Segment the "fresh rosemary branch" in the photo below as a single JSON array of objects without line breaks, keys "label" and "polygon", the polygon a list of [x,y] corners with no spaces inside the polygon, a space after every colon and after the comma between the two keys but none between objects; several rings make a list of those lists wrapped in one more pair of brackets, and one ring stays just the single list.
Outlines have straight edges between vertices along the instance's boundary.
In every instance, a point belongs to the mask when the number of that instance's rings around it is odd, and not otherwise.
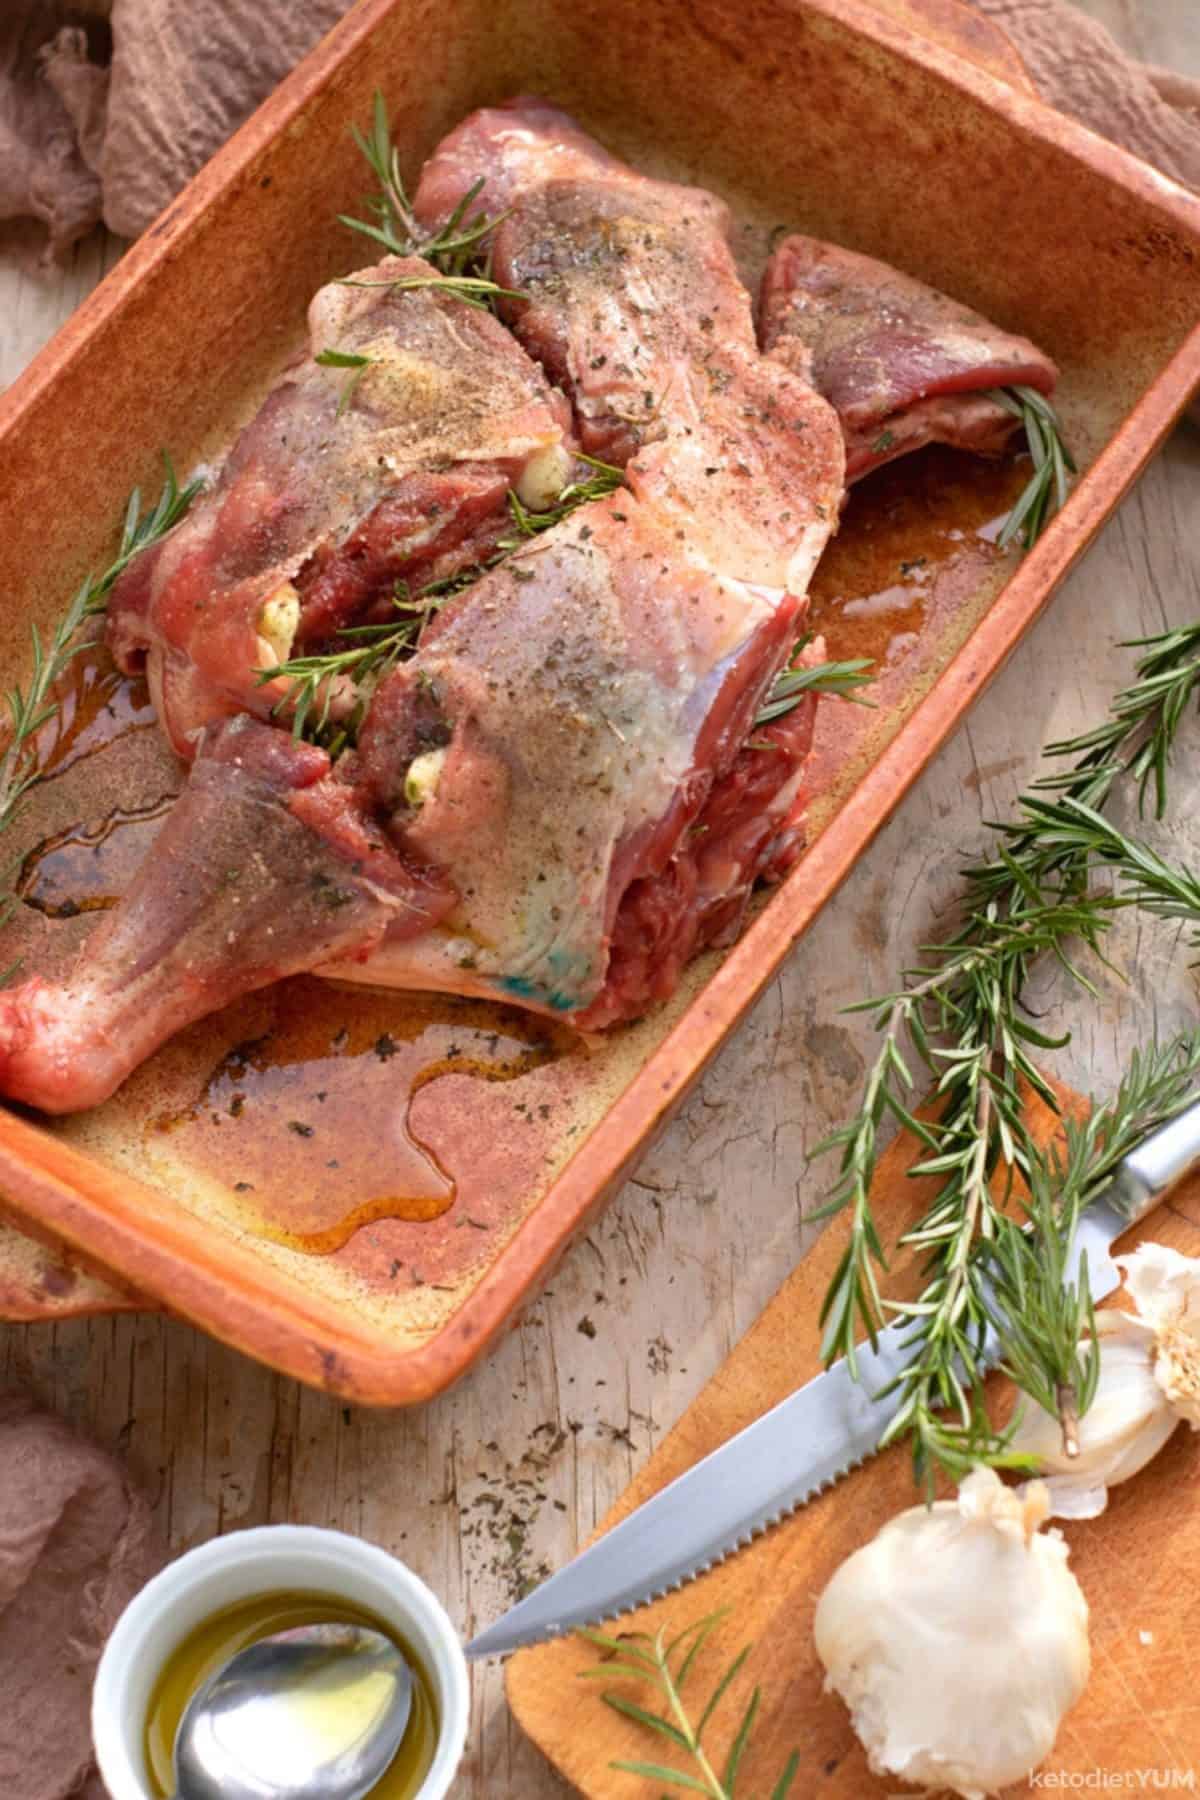
[{"label": "fresh rosemary branch", "polygon": [[398,152],[393,143],[384,95],[376,91],[370,134],[352,128],[355,142],[379,182],[379,192],[366,200],[374,220],[363,220],[339,214],[339,222],[374,241],[393,256],[419,255],[439,272],[435,278],[410,278],[394,282],[354,281],[345,285],[394,287],[399,290],[438,287],[470,305],[486,307],[499,296],[524,297],[494,284],[486,267],[485,242],[504,214],[492,217],[472,210],[485,183],[481,177],[466,193],[437,234],[424,233],[416,220],[402,177]]},{"label": "fresh rosemary branch", "polygon": [[1006,548],[1018,537],[1027,551],[1035,542],[1055,512],[1064,505],[1069,488],[1069,477],[1077,468],[1064,441],[1059,416],[1045,396],[1028,386],[989,390],[987,396],[1022,422],[1033,467],[1032,475],[1005,522],[998,539],[999,547]]},{"label": "fresh rosemary branch", "polygon": [[388,289],[399,292],[432,289],[443,291],[464,302],[483,308],[488,300],[500,297],[520,299],[526,297],[518,291],[502,287],[487,277],[455,276],[413,276],[387,279],[345,278],[338,285],[368,289]]},{"label": "fresh rosemary branch", "polygon": [[1035,785],[1039,790],[1062,791],[1092,808],[1101,808],[1115,779],[1126,775],[1138,783],[1140,810],[1144,812],[1150,787],[1153,782],[1156,818],[1165,812],[1168,764],[1174,741],[1200,677],[1200,622],[1143,639],[1130,641],[1122,647],[1144,651],[1137,664],[1135,683],[1115,696],[1107,719],[1090,733],[1047,746],[1048,756],[1080,758],[1070,769],[1041,778]]},{"label": "fresh rosemary branch", "polygon": [[77,591],[46,645],[34,626],[32,630],[33,667],[27,688],[14,687],[5,695],[10,721],[9,743],[0,757],[0,832],[11,824],[22,797],[39,778],[36,736],[59,709],[52,691],[86,641],[78,636],[87,620],[103,612],[112,586],[133,557],[165,535],[186,512],[202,483],[194,481],[180,489],[170,458],[164,453],[164,484],[155,507],[143,517],[140,491],[134,488],[126,508],[117,555],[102,573],[88,577]]},{"label": "fresh rosemary branch", "polygon": [[986,1411],[975,1363],[989,1328],[999,1335],[1003,1369],[1045,1410],[1061,1418],[1067,1443],[1094,1397],[1099,1363],[1093,1348],[1079,1348],[1079,1338],[1093,1326],[1093,1315],[1086,1279],[1066,1280],[1077,1218],[1101,1190],[1117,1162],[1150,1131],[1190,1103],[1200,1058],[1199,1030],[1133,1057],[1125,1077],[1110,1101],[1093,1106],[1085,1122],[1064,1121],[1065,1149],[1030,1153],[1023,1166],[1030,1193],[1018,1217],[989,1204],[990,1230],[968,1247],[960,1343],[941,1327],[941,1310],[923,1314],[917,1306],[896,1307],[897,1315],[914,1323],[914,1356],[897,1385],[903,1399],[880,1447],[911,1435],[915,1475],[930,1491],[937,1466],[959,1480],[980,1460],[999,1466],[1020,1466],[1022,1459],[1008,1449],[1013,1425],[997,1430]]},{"label": "fresh rosemary branch", "polygon": [[[703,1735],[728,1689],[742,1669],[751,1649],[745,1646],[721,1676],[695,1722],[684,1700],[684,1689],[706,1642],[728,1613],[719,1612],[697,1621],[668,1641],[664,1628],[654,1635],[638,1631],[613,1638],[588,1629],[577,1634],[607,1654],[601,1665],[583,1671],[581,1677],[609,1681],[616,1677],[630,1678],[657,1689],[666,1702],[664,1712],[653,1712],[622,1695],[607,1692],[601,1697],[613,1710],[650,1731],[690,1759],[696,1771],[647,1761],[618,1761],[610,1765],[615,1770],[719,1800],[737,1800],[739,1773],[759,1709],[760,1690],[756,1687],[741,1718],[719,1774],[704,1746]],[[799,1767],[799,1755],[793,1752],[771,1792],[770,1800],[786,1800]]]},{"label": "fresh rosemary branch", "polygon": [[[946,943],[930,948],[925,965],[907,972],[903,988],[855,1008],[873,1012],[882,1039],[855,1115],[817,1150],[840,1150],[839,1172],[824,1213],[849,1210],[850,1236],[822,1309],[824,1357],[847,1356],[853,1368],[856,1337],[864,1328],[873,1341],[886,1310],[911,1326],[911,1361],[900,1384],[904,1400],[887,1437],[911,1437],[918,1474],[929,1479],[936,1464],[959,1476],[975,1460],[1005,1461],[1005,1451],[982,1406],[977,1354],[990,1325],[984,1264],[998,1238],[1013,1249],[991,1186],[998,1168],[1009,1183],[1018,1175],[1035,1184],[1043,1164],[1022,1123],[1022,1085],[1055,1102],[1031,1055],[1062,1044],[1037,1031],[1020,1010],[1021,990],[1034,957],[1049,950],[1087,991],[1091,984],[1073,959],[1073,940],[1102,958],[1104,938],[1119,910],[1134,904],[1161,915],[1200,921],[1200,881],[1117,830],[1101,813],[1117,781],[1129,776],[1161,812],[1170,752],[1188,701],[1200,683],[1199,625],[1142,641],[1136,682],[1117,696],[1109,721],[1081,737],[1051,746],[1051,754],[1074,761],[1038,785],[1056,792],[1023,795],[1015,821],[998,827],[994,858],[968,870],[963,925]],[[889,1115],[916,1134],[926,1153],[912,1173],[939,1178],[936,1194],[924,1217],[902,1241],[926,1253],[923,1290],[913,1303],[884,1307],[876,1273],[887,1262],[869,1202],[882,1125]],[[915,1078],[905,1058],[909,1047],[933,1085],[940,1112],[930,1121],[914,1117]],[[1047,1381],[1054,1376],[1053,1333],[1033,1331],[1023,1348],[1041,1347]],[[1090,891],[1092,873],[1107,868],[1116,876],[1110,891]],[[1005,1341],[1005,1354],[1021,1359],[1022,1346]],[[1116,1125],[1134,1106],[1126,1094]]]}]

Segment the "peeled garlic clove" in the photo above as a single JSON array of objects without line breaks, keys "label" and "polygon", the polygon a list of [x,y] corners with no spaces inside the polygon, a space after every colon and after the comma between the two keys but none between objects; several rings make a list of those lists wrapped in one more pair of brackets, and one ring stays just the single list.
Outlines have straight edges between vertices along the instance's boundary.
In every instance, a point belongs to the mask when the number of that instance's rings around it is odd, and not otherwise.
[{"label": "peeled garlic clove", "polygon": [[1139,1472],[1161,1449],[1180,1421],[1155,1375],[1156,1340],[1153,1332],[1140,1321],[1125,1313],[1109,1312],[1097,1316],[1101,1363],[1096,1396],[1078,1426],[1079,1455],[1071,1459],[1063,1448],[1061,1421],[1028,1399],[1009,1447],[1032,1458],[1046,1481],[1053,1516],[1081,1519],[1096,1517],[1106,1509],[1108,1488]]},{"label": "peeled garlic clove", "polygon": [[516,483],[516,491],[521,502],[532,511],[545,510],[552,506],[570,480],[573,463],[570,454],[564,445],[556,442],[541,448],[528,459]]},{"label": "peeled garlic clove", "polygon": [[1033,1483],[1021,1494],[1003,1486],[993,1470],[980,1468],[963,1481],[957,1500],[905,1511],[841,1566],[820,1597],[815,1618],[815,1642],[831,1688],[845,1700],[874,1772],[979,1800],[1025,1777],[1051,1752],[1062,1718],[1083,1692],[1089,1669],[1086,1601],[1067,1565],[1067,1548],[1058,1532],[1039,1532],[1049,1506],[1042,1483]]},{"label": "peeled garlic clove", "polygon": [[265,665],[270,667],[270,662],[281,663],[289,659],[301,615],[301,602],[299,592],[291,582],[285,581],[269,596],[260,609],[257,628],[260,640],[265,644],[268,654]]}]

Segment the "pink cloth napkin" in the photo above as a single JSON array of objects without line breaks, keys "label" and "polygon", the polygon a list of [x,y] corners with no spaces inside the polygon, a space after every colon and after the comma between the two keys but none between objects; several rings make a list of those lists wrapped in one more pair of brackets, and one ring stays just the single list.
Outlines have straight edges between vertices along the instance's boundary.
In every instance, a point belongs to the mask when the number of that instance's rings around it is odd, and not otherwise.
[{"label": "pink cloth napkin", "polygon": [[[292,66],[346,11],[350,0],[2,0],[0,7],[0,219],[30,216],[44,222],[49,255],[59,256],[100,220],[119,235],[137,236]],[[1106,30],[1066,0],[971,0],[1010,35],[1044,98],[1183,181],[1200,189],[1200,83],[1144,66],[1126,55]]]},{"label": "pink cloth napkin", "polygon": [[119,1614],[161,1562],[148,1505],[117,1460],[23,1396],[0,1395],[0,1795],[5,1800],[104,1800],[105,1791],[93,1768],[89,1715],[92,1680],[101,1650]]}]

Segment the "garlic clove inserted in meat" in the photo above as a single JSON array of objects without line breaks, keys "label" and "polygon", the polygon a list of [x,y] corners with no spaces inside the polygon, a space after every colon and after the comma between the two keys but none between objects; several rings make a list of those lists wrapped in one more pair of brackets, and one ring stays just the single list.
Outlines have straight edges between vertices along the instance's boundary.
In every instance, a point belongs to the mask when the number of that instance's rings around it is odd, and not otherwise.
[{"label": "garlic clove inserted in meat", "polygon": [[1138,1473],[1159,1452],[1183,1419],[1200,1430],[1200,1259],[1188,1258],[1165,1246],[1149,1243],[1114,1261],[1125,1273],[1127,1294],[1139,1308],[1137,1314],[1114,1310],[1096,1316],[1101,1368],[1096,1396],[1078,1427],[1079,1455],[1068,1458],[1063,1448],[1060,1421],[1029,1402],[1013,1436],[1011,1448],[1033,1458],[1046,1480],[1053,1515],[1079,1519],[1097,1517],[1106,1507],[1108,1489]]},{"label": "garlic clove inserted in meat", "polygon": [[979,1800],[1025,1777],[1051,1752],[1062,1718],[1082,1694],[1089,1671],[1086,1600],[1067,1564],[1067,1548],[1059,1533],[1038,1530],[1049,1512],[1043,1484],[1033,1483],[1020,1493],[1004,1486],[992,1469],[979,1468],[963,1482],[956,1500],[904,1511],[838,1569],[818,1601],[814,1631],[828,1686],[845,1700],[874,1772]]}]

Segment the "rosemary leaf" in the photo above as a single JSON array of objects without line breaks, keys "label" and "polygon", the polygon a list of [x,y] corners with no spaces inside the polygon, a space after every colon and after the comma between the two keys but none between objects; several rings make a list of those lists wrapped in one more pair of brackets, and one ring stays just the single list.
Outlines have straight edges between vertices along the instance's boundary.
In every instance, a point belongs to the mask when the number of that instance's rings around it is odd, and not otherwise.
[{"label": "rosemary leaf", "polygon": [[735,1791],[737,1775],[755,1722],[761,1699],[761,1690],[756,1686],[741,1720],[727,1758],[722,1777],[724,1788],[732,1795]]},{"label": "rosemary leaf", "polygon": [[665,1737],[686,1750],[690,1747],[686,1736],[676,1726],[619,1695],[606,1694],[601,1697],[614,1710]]},{"label": "rosemary leaf", "polygon": [[702,1737],[705,1728],[729,1686],[739,1673],[750,1653],[751,1646],[746,1645],[720,1679],[704,1709],[696,1728],[696,1735],[698,1739]]},{"label": "rosemary leaf", "polygon": [[1009,514],[996,542],[1003,549],[1019,539],[1025,551],[1031,548],[1055,512],[1066,502],[1069,485],[1068,475],[1076,473],[1076,466],[1063,439],[1060,417],[1045,396],[1030,387],[1018,385],[1009,388],[988,390],[986,396],[1022,422],[1033,468],[1030,479]]},{"label": "rosemary leaf", "polygon": [[771,1793],[770,1800],[786,1800],[799,1769],[799,1752],[792,1752],[781,1776]]},{"label": "rosemary leaf", "polygon": [[631,1762],[615,1761],[609,1765],[613,1770],[637,1775],[650,1780],[665,1782],[669,1785],[710,1796],[716,1796],[716,1800],[721,1800],[721,1791],[686,1773],[662,1765],[645,1762]]}]

